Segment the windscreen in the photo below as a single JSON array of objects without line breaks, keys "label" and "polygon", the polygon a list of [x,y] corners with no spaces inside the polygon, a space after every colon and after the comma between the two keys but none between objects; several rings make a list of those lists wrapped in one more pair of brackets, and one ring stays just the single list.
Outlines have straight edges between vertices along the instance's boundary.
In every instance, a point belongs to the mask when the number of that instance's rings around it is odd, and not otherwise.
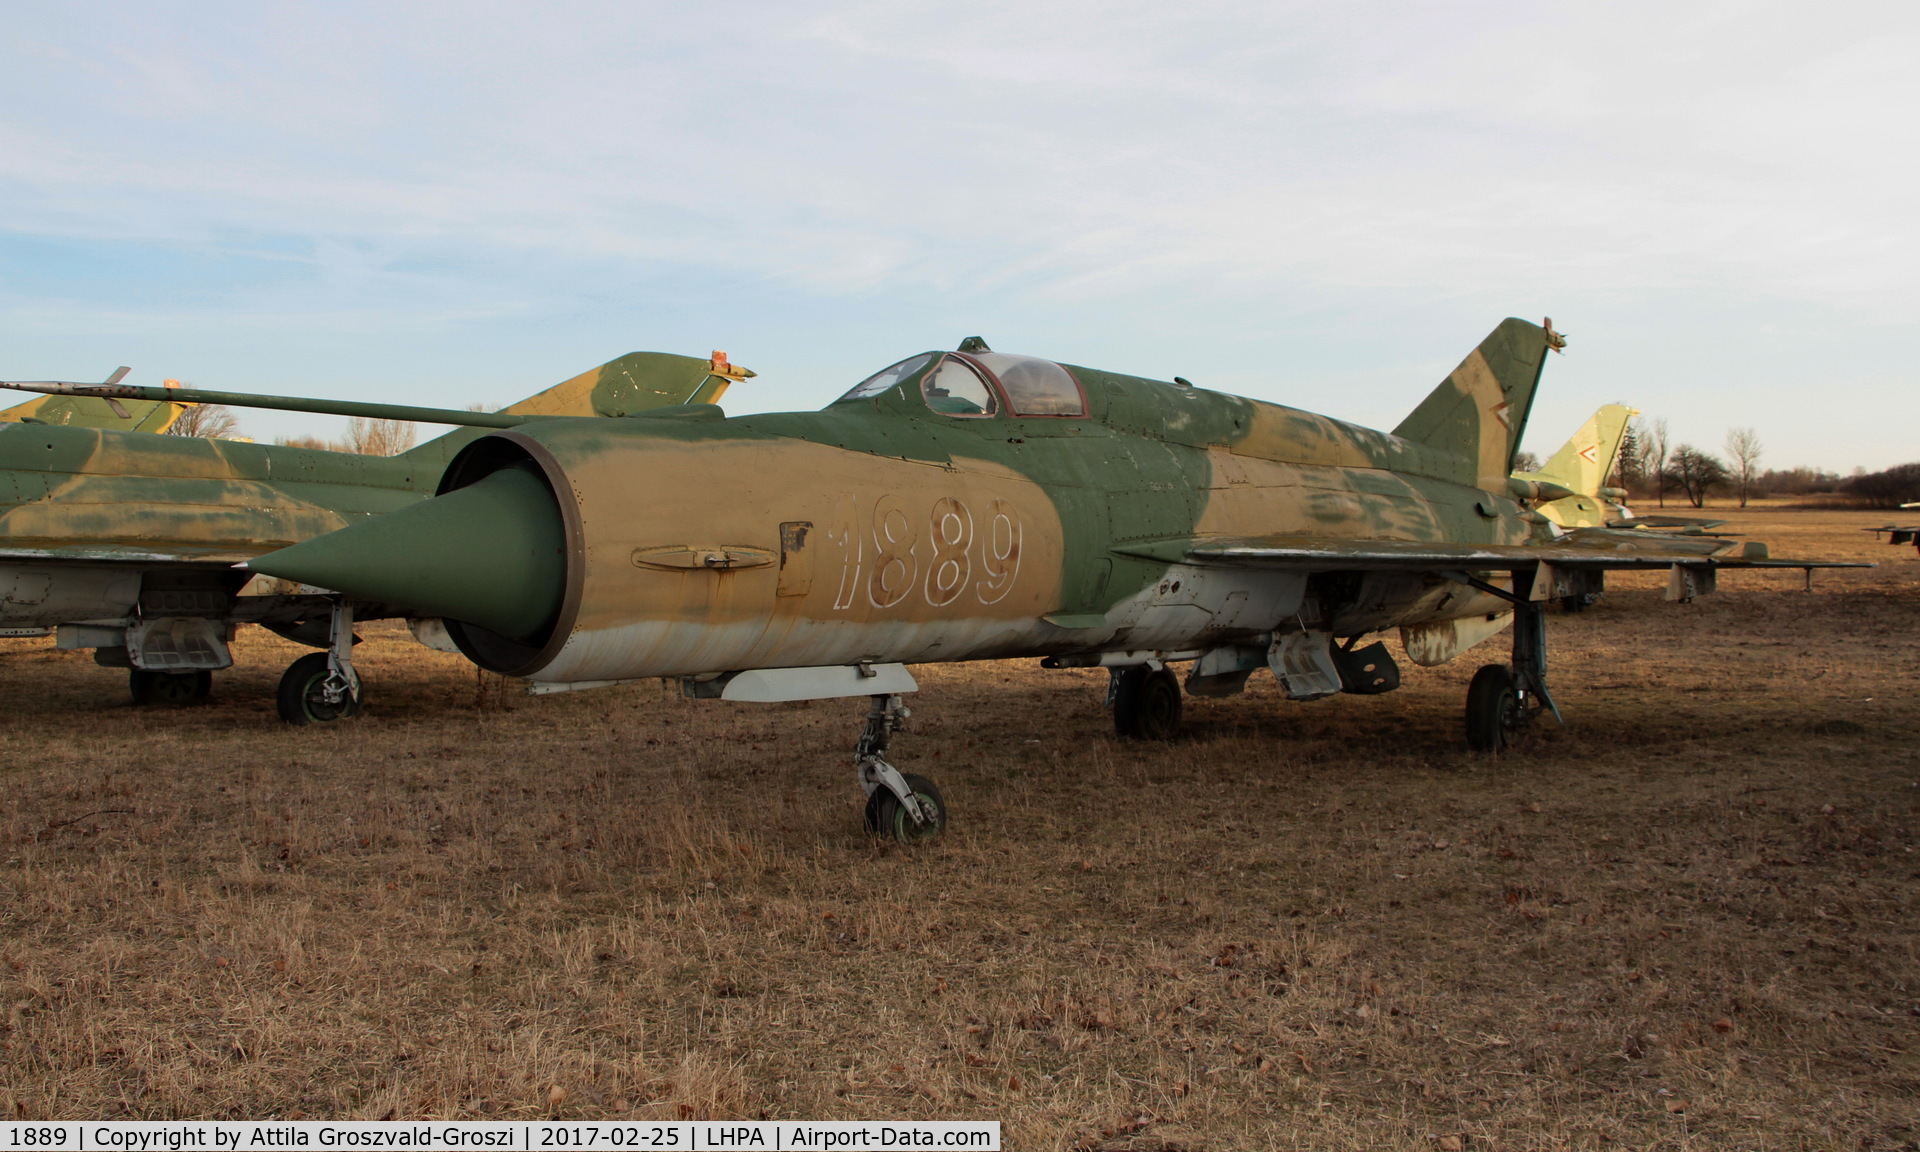
[{"label": "windscreen", "polygon": [[945,415],[961,417],[992,416],[998,407],[994,394],[978,370],[961,357],[949,355],[939,368],[925,377],[922,382],[922,391],[930,410]]},{"label": "windscreen", "polygon": [[921,369],[932,360],[934,353],[924,353],[899,362],[869,377],[840,397],[837,402],[869,398],[880,394]]}]

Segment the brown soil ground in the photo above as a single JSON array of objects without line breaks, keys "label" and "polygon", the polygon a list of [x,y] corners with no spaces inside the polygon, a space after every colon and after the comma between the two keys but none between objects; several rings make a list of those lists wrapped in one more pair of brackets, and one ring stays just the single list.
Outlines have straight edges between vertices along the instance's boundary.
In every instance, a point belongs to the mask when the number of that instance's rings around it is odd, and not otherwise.
[{"label": "brown soil ground", "polygon": [[1244,698],[1188,701],[1189,735],[1166,745],[1112,739],[1099,672],[1043,672],[1032,661],[928,668],[896,760],[941,782],[956,818],[942,844],[912,852],[866,838],[849,753],[864,701],[764,706],[685,701],[656,684],[530,700],[381,624],[363,631],[369,715],[325,730],[282,728],[270,700],[279,669],[303,650],[251,629],[210,705],[176,710],[133,709],[121,674],[39,641],[5,641],[6,739],[0,751],[1,1106],[22,1117],[366,1117],[1001,1118],[1011,1149],[1920,1148],[1920,750],[1920,561],[1857,530],[1884,515],[1756,510],[1733,518],[1781,554],[1880,561],[1879,569],[1821,574],[1809,596],[1796,573],[1725,575],[1717,598],[1668,605],[1652,577],[1624,578],[1594,610],[1551,619],[1556,690],[1569,724],[1498,760],[1462,750],[1465,682],[1501,640],[1388,696],[1287,704],[1268,679]]}]

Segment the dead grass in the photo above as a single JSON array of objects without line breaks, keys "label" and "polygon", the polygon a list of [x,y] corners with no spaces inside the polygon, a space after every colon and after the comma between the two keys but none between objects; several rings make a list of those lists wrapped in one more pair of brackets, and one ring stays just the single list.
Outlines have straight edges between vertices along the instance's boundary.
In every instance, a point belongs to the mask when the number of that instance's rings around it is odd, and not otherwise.
[{"label": "dead grass", "polygon": [[1864,556],[1883,568],[1822,576],[1810,598],[1793,574],[1726,576],[1718,598],[1678,607],[1630,580],[1590,613],[1552,620],[1557,689],[1571,725],[1498,762],[1463,753],[1458,710],[1475,661],[1410,675],[1400,693],[1289,706],[1268,686],[1240,699],[1189,702],[1190,737],[1166,747],[1114,742],[1093,673],[1041,672],[1029,662],[927,669],[899,761],[940,780],[958,817],[946,842],[912,854],[864,838],[849,754],[863,702],[757,706],[686,702],[653,685],[526,701],[381,625],[364,632],[370,715],[334,730],[284,730],[268,694],[295,647],[255,632],[207,707],[136,711],[118,674],[34,641],[4,643],[7,713],[0,820],[1,1105],[28,1117],[999,1117],[1012,1148],[1916,1148],[1920,1097],[1916,826],[1920,826],[1920,562],[1853,529],[1879,515],[1761,511],[1739,518],[1783,553]]}]

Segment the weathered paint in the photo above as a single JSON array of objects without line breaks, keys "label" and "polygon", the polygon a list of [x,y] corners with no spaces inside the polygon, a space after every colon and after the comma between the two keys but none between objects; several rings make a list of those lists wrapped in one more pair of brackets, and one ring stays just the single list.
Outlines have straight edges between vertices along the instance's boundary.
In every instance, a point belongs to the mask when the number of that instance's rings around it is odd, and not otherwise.
[{"label": "weathered paint", "polygon": [[119,412],[103,398],[60,396],[41,396],[0,411],[0,422],[21,422],[54,426],[95,428],[112,430],[163,433],[175,422],[184,409],[180,404],[142,400],[121,400]]},{"label": "weathered paint", "polygon": [[[1351,571],[1337,554],[1309,577],[1188,561],[1196,542],[1297,533],[1337,548],[1383,541],[1510,546],[1551,539],[1550,526],[1507,494],[1510,465],[1553,334],[1539,326],[1507,320],[1391,435],[1240,397],[1069,365],[1091,406],[1084,416],[1012,417],[953,414],[930,408],[919,387],[946,353],[876,395],[835,403],[822,412],[707,419],[534,424],[480,439],[447,478],[453,488],[486,473],[485,461],[531,460],[548,478],[568,540],[567,586],[556,628],[498,643],[465,629],[467,651],[487,665],[550,683],[874,661],[920,662],[1126,649],[1145,651],[1257,642],[1276,631],[1310,629],[1346,636],[1404,625],[1498,615],[1505,603],[1425,571]],[[783,561],[697,568],[648,561],[661,554],[725,556],[735,551]],[[319,555],[347,533],[253,565],[274,575],[305,578],[297,557]],[[374,565],[344,584],[353,594],[380,597],[391,574]],[[446,581],[486,581],[487,573],[448,571]],[[806,525],[802,560],[791,546],[796,525]],[[805,579],[782,577],[788,566],[805,564]]]},{"label": "weathered paint", "polygon": [[[40,626],[76,621],[126,618],[136,612],[139,584],[194,584],[215,592],[204,611],[218,615],[246,578],[232,564],[411,505],[431,495],[450,459],[480,434],[463,428],[393,457],[114,430],[106,419],[61,421],[0,423],[0,626]],[[530,416],[595,417],[636,414],[661,405],[710,400],[747,372],[725,360],[634,352],[547,389],[503,411]],[[45,412],[50,403],[84,414],[106,402],[93,397],[48,397],[14,408]],[[149,402],[124,399],[130,414]],[[129,572],[136,593],[125,594]]]}]

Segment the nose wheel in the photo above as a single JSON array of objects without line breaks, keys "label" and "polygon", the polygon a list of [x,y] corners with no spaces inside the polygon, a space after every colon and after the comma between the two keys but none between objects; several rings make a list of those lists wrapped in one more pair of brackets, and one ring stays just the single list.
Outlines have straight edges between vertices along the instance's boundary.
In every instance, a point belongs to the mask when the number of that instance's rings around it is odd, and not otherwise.
[{"label": "nose wheel", "polygon": [[943,795],[930,779],[916,774],[903,774],[884,757],[893,732],[902,730],[910,714],[898,695],[874,695],[855,753],[858,780],[868,797],[864,818],[868,831],[910,846],[934,840],[946,829],[948,818]]},{"label": "nose wheel", "polygon": [[937,786],[927,777],[916,774],[902,774],[902,780],[923,814],[929,817],[924,823],[916,823],[899,797],[888,787],[877,788],[869,798],[866,809],[866,827],[870,834],[887,836],[904,845],[914,845],[936,838],[945,828],[947,817],[944,800]]}]

